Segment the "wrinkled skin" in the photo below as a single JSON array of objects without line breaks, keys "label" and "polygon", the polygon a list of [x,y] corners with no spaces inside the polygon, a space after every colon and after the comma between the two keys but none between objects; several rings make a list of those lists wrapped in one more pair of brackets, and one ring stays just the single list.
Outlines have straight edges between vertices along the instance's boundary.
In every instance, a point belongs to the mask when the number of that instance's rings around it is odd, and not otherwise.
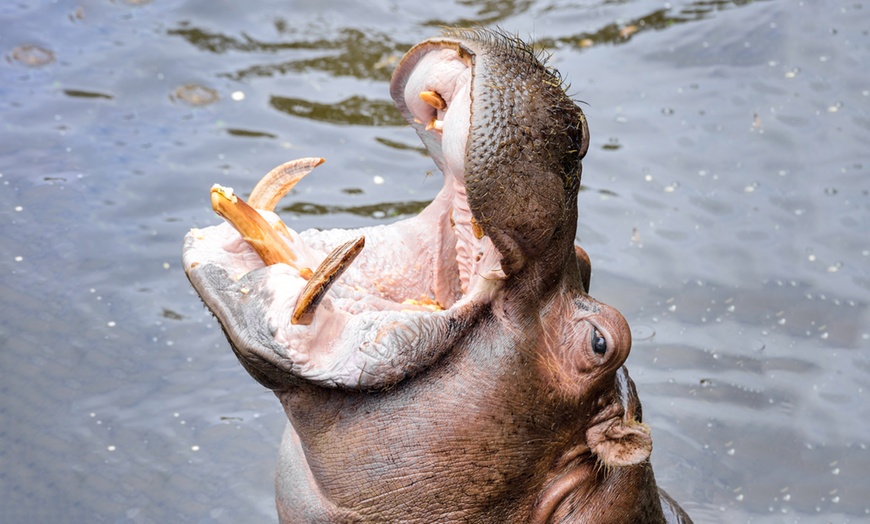
[{"label": "wrinkled skin", "polygon": [[[589,262],[583,251],[574,247],[582,159],[589,144],[585,116],[564,91],[561,81],[522,41],[489,31],[448,30],[443,36],[420,43],[405,56],[394,74],[390,91],[398,107],[422,139],[446,181],[442,191],[420,215],[392,225],[354,230],[284,232],[284,238],[299,256],[298,265],[315,268],[335,245],[364,234],[367,246],[327,293],[309,325],[294,325],[288,320],[305,281],[299,270],[284,263],[266,266],[228,224],[192,232],[185,238],[184,267],[198,293],[220,321],[237,356],[252,376],[279,397],[289,420],[281,446],[276,485],[280,522],[690,522],[680,508],[657,487],[649,461],[652,445],[633,383],[624,366],[631,344],[629,327],[618,311],[588,296]],[[427,102],[420,92],[436,92],[443,101]],[[262,214],[271,224],[279,219],[265,210]]]}]

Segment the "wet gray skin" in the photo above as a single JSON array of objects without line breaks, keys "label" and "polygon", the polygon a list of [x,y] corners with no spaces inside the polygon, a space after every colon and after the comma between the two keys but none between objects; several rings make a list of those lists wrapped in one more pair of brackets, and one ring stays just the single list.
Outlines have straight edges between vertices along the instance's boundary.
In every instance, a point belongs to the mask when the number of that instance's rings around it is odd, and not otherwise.
[{"label": "wet gray skin", "polygon": [[[413,47],[392,76],[391,93],[400,111],[420,136],[445,179],[443,190],[419,216],[392,225],[352,230],[289,232],[287,238],[304,262],[319,263],[334,246],[361,235],[367,239],[361,255],[327,292],[310,325],[292,325],[288,320],[305,281],[297,268],[282,264],[265,267],[228,224],[191,232],[184,241],[184,267],[193,285],[220,322],[238,358],[251,375],[278,396],[289,418],[281,448],[276,485],[281,522],[689,522],[689,518],[656,484],[649,461],[652,444],[633,384],[624,365],[632,343],[629,327],[618,311],[588,296],[589,260],[574,245],[582,159],[589,144],[584,114],[566,94],[560,78],[523,42],[491,31],[451,31]],[[426,103],[420,92],[436,92],[444,104]]]}]

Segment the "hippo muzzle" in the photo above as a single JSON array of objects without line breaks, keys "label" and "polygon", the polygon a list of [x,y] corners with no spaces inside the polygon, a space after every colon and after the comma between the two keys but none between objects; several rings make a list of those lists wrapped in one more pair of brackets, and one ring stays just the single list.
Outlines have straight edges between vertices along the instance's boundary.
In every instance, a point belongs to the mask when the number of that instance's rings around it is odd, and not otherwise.
[{"label": "hippo muzzle", "polygon": [[303,159],[280,166],[257,185],[247,201],[254,210],[241,217],[237,195],[225,188],[212,189],[213,205],[230,223],[191,231],[184,240],[183,265],[193,286],[218,319],[241,363],[256,380],[276,393],[289,416],[276,477],[278,506],[281,522],[638,522],[689,521],[656,486],[648,460],[652,445],[634,388],[623,365],[631,347],[630,331],[624,318],[614,309],[588,296],[589,259],[574,244],[582,159],[589,145],[585,115],[565,93],[560,77],[524,43],[499,31],[452,29],[411,49],[396,69],[391,85],[392,97],[445,176],[443,189],[419,215],[390,225],[351,230],[293,231],[272,211],[277,201],[321,160]]}]

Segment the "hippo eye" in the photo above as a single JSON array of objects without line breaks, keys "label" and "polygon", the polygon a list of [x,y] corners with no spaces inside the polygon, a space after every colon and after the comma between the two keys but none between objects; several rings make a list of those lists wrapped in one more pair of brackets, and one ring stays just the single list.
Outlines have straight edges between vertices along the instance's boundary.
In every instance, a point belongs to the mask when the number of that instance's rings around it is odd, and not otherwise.
[{"label": "hippo eye", "polygon": [[595,353],[600,355],[604,355],[607,350],[607,344],[606,339],[602,336],[598,330],[595,330],[592,337],[592,348]]}]

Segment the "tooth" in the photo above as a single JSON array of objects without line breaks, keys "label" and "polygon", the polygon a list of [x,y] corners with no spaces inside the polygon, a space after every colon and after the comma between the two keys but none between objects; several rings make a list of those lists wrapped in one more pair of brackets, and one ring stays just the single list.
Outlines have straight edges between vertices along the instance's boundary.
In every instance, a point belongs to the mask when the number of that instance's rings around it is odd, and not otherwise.
[{"label": "tooth", "polygon": [[313,169],[326,161],[322,158],[303,158],[284,163],[274,168],[259,181],[252,191],[247,204],[256,209],[273,211],[278,201],[286,195],[296,184],[300,180]]},{"label": "tooth", "polygon": [[418,95],[424,102],[436,109],[441,110],[446,109],[447,105],[445,101],[441,96],[441,95],[434,91],[423,91]]},{"label": "tooth", "polygon": [[475,238],[479,240],[485,236],[485,233],[483,229],[472,215],[470,222],[473,234]]},{"label": "tooth", "polygon": [[277,233],[256,210],[247,204],[239,197],[233,193],[232,189],[215,184],[211,189],[211,200],[214,211],[234,227],[242,237],[257,253],[266,265],[285,263],[295,268],[296,255]]},{"label": "tooth", "polygon": [[433,117],[427,125],[426,124],[425,130],[430,130],[434,129],[440,131],[444,130],[443,129],[443,120],[439,120]]},{"label": "tooth", "polygon": [[291,317],[291,323],[295,325],[308,325],[312,322],[317,307],[331,286],[350,265],[359,254],[364,246],[366,237],[362,236],[355,240],[349,241],[335,248],[320,265],[308,281],[297,300],[296,306]]}]

